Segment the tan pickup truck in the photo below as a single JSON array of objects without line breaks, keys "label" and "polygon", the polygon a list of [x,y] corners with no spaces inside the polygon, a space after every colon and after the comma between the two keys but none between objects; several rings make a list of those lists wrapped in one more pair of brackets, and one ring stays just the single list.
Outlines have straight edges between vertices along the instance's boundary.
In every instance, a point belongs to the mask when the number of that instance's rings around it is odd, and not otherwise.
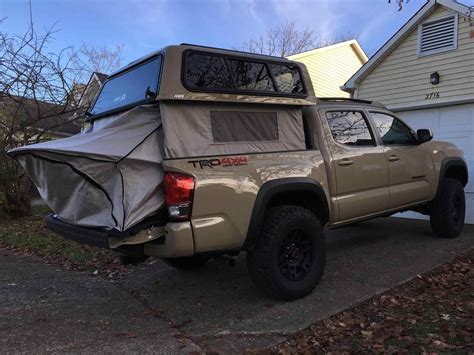
[{"label": "tan pickup truck", "polygon": [[[433,232],[439,236],[449,238],[458,237],[463,229],[465,210],[464,186],[468,183],[468,174],[462,151],[452,144],[433,141],[430,130],[422,129],[415,132],[396,115],[380,104],[352,99],[316,99],[305,65],[284,59],[192,45],[180,45],[165,48],[133,63],[108,78],[89,113],[90,131],[70,139],[21,148],[10,152],[27,170],[55,214],[48,217],[48,225],[53,231],[80,242],[119,250],[134,258],[157,256],[176,268],[197,268],[216,255],[246,252],[249,272],[256,284],[276,299],[292,300],[309,294],[322,277],[326,256],[325,229],[410,210],[429,215]],[[53,182],[59,167],[63,167],[60,186]]]}]

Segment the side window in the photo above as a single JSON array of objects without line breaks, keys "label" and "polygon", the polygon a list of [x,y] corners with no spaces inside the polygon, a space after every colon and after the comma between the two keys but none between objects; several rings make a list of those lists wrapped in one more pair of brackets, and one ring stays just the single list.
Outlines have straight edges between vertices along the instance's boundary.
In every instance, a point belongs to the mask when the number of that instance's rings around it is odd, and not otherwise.
[{"label": "side window", "polygon": [[372,118],[377,129],[385,145],[411,145],[416,143],[416,139],[414,134],[410,128],[406,124],[400,120],[392,116],[383,113],[371,112]]},{"label": "side window", "polygon": [[331,111],[326,113],[326,117],[330,127],[334,140],[339,143],[350,146],[375,146],[376,144],[372,136],[367,122],[362,112],[354,111]]},{"label": "side window", "polygon": [[222,57],[209,55],[202,55],[193,53],[188,56],[188,64],[186,68],[186,79],[188,84],[193,88],[204,88],[227,89],[233,88],[233,84],[228,70]]},{"label": "side window", "polygon": [[295,66],[287,65],[273,64],[269,64],[270,70],[272,73],[275,80],[276,84],[281,92],[303,95],[305,94],[303,83],[301,76],[298,70]]},{"label": "side window", "polygon": [[248,59],[212,53],[204,53],[186,50],[182,57],[184,66],[182,78],[184,85],[187,89],[201,91],[214,91],[226,93],[244,93],[251,94],[260,93],[271,96],[307,96],[300,69],[296,64],[291,63]]},{"label": "side window", "polygon": [[236,60],[229,60],[231,69],[238,90],[247,90],[270,91],[275,91],[272,80],[271,79],[264,64],[244,61]]}]

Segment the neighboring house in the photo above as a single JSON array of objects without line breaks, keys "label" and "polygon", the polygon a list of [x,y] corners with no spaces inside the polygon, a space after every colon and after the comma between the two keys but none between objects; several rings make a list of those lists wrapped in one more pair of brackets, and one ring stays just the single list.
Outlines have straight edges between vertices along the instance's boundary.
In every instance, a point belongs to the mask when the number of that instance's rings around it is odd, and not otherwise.
[{"label": "neighboring house", "polygon": [[289,56],[288,59],[303,63],[307,68],[317,97],[349,97],[349,93],[341,90],[341,86],[357,71],[366,63],[368,59],[362,48],[356,40],[347,41]]},{"label": "neighboring house", "polygon": [[[8,116],[20,118],[26,123],[28,128],[30,122],[32,127],[45,137],[55,139],[67,137],[79,133],[81,130],[80,124],[73,120],[71,111],[67,108],[53,104],[48,102],[15,96],[9,96],[0,93],[0,120],[2,117],[2,113]],[[37,118],[42,116],[42,120]]]},{"label": "neighboring house", "polygon": [[75,115],[76,117],[84,114],[93,102],[101,87],[107,78],[107,75],[99,72],[94,72],[91,76],[87,84],[83,89],[80,97],[79,104],[79,109]]},{"label": "neighboring house", "polygon": [[453,0],[430,0],[342,87],[355,98],[379,101],[398,114],[415,129],[428,128],[433,131],[435,139],[454,143],[464,150],[469,169],[470,180],[465,190],[467,203],[466,221],[474,224],[474,5],[474,0],[462,0],[472,6],[465,5]]}]

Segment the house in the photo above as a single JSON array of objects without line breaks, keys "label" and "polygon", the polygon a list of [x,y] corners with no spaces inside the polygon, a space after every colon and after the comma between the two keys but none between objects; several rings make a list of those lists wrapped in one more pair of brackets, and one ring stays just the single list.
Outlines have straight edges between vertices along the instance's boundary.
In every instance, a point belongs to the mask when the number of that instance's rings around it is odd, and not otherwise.
[{"label": "house", "polygon": [[[73,109],[65,106],[39,100],[0,93],[0,121],[6,120],[5,128],[17,129],[21,132],[26,132],[30,130],[30,139],[56,139],[70,136],[79,133],[81,129],[80,125],[72,116]],[[15,119],[15,125],[7,120]]]},{"label": "house", "polygon": [[429,0],[364,66],[351,77],[343,87],[354,98],[379,101],[395,112],[415,129],[428,128],[433,131],[434,139],[453,143],[463,149],[469,170],[470,180],[465,189],[467,206],[465,222],[474,223],[474,6],[474,0],[462,0],[471,4],[465,4],[452,0]]},{"label": "house", "polygon": [[78,104],[79,110],[75,113],[74,117],[82,116],[87,110],[93,102],[101,87],[107,78],[107,75],[99,72],[93,72],[87,84],[82,86],[82,90],[78,91],[79,95]]},{"label": "house", "polygon": [[356,40],[347,41],[289,56],[288,59],[303,63],[308,69],[315,92],[317,97],[349,97],[349,93],[341,90],[341,86],[358,70],[367,62],[368,58],[362,48]]}]

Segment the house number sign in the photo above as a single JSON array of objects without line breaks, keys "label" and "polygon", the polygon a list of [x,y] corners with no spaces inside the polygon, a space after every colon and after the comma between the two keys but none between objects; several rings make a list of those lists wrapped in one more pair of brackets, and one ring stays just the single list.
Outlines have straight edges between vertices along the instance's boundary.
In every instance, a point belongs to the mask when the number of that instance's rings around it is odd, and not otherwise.
[{"label": "house number sign", "polygon": [[432,92],[434,93],[426,94],[425,99],[426,100],[430,100],[440,98],[440,93],[438,92]]}]

